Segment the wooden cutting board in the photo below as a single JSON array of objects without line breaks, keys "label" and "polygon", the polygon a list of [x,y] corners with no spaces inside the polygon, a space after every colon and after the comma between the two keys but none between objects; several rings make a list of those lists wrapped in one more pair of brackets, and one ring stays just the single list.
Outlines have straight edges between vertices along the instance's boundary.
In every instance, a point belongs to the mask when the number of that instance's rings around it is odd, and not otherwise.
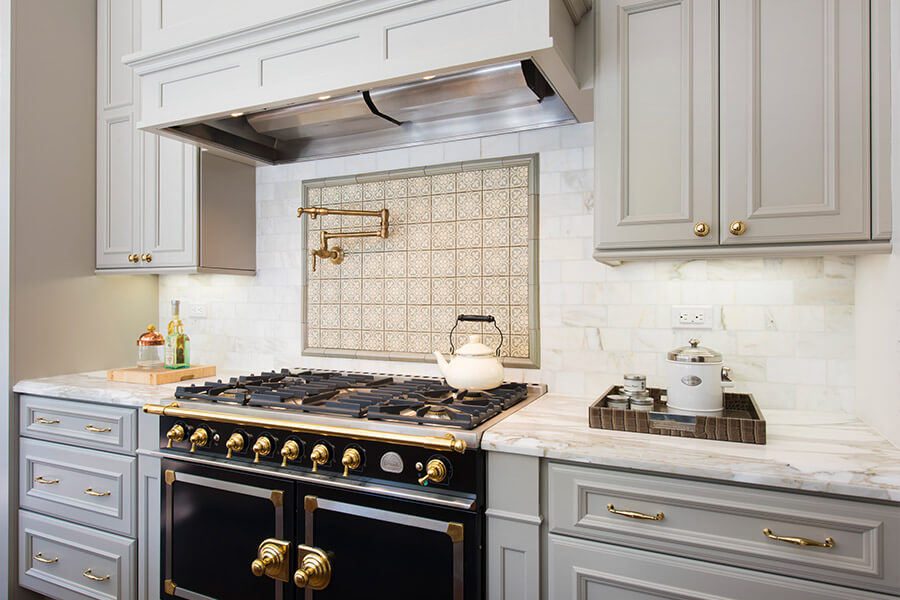
[{"label": "wooden cutting board", "polygon": [[164,368],[152,369],[146,369],[135,367],[107,370],[107,378],[110,381],[129,383],[156,385],[174,383],[192,379],[212,376],[216,374],[216,366],[195,365],[190,367],[179,369],[168,369]]}]

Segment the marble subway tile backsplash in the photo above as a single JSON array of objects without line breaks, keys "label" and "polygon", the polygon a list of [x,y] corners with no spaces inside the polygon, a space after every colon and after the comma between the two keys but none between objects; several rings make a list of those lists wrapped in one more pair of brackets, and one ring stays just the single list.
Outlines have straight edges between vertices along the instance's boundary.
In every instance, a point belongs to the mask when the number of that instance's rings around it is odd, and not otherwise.
[{"label": "marble subway tile backsplash", "polygon": [[[257,169],[257,274],[254,278],[222,275],[160,275],[160,320],[167,323],[169,299],[208,304],[208,319],[185,318],[195,361],[244,370],[301,365],[315,367],[438,375],[434,364],[303,356],[302,267],[306,254],[296,209],[302,204],[302,182],[318,178],[533,153],[539,153],[539,255],[540,369],[508,369],[509,379],[546,382],[554,392],[598,395],[628,371],[646,372],[652,386],[664,382],[665,352],[696,335],[704,344],[722,352],[740,390],[754,393],[761,407],[800,408],[853,411],[855,378],[854,259],[838,257],[777,259],[750,258],[688,261],[643,261],[610,268],[591,259],[593,220],[593,124],[589,123],[448,143]],[[713,329],[696,331],[671,328],[672,304],[713,304]],[[398,311],[360,311],[362,322],[401,318]],[[376,260],[369,267],[374,274],[390,268]],[[356,319],[350,312],[341,318]]]}]

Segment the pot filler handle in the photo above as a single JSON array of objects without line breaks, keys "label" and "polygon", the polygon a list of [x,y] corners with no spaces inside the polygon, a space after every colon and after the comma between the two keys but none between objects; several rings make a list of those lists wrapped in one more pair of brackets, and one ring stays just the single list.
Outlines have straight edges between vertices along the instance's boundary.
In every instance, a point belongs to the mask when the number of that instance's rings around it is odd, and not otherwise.
[{"label": "pot filler handle", "polygon": [[453,334],[460,321],[491,323],[492,322],[500,335],[500,342],[496,349],[495,353],[499,358],[503,340],[503,335],[502,331],[497,324],[495,318],[491,315],[471,315],[459,314],[455,323],[449,334],[450,340],[450,351],[452,356],[454,354],[455,350],[453,339]]}]

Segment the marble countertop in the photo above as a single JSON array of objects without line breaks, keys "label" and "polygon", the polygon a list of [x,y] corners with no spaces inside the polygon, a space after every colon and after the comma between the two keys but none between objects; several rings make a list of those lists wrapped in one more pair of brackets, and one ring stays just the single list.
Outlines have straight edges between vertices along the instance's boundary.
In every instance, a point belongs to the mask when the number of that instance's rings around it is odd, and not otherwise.
[{"label": "marble countertop", "polygon": [[849,414],[770,409],[763,411],[767,424],[767,445],[761,445],[683,438],[595,429],[588,427],[588,407],[596,398],[548,394],[506,418],[484,434],[481,444],[483,449],[614,467],[735,482],[900,502],[900,451],[874,429]]}]

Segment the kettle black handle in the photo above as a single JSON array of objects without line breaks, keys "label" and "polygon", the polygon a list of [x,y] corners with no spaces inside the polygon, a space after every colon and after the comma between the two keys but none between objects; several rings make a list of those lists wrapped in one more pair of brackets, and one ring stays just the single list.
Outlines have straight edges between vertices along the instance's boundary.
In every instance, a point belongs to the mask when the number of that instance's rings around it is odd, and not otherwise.
[{"label": "kettle black handle", "polygon": [[455,323],[449,334],[450,340],[450,349],[451,355],[455,353],[455,349],[453,339],[453,334],[460,321],[493,323],[495,327],[500,335],[500,342],[495,351],[496,354],[499,358],[503,340],[503,335],[502,331],[497,324],[495,317],[491,315],[471,315],[462,314],[458,315]]}]

